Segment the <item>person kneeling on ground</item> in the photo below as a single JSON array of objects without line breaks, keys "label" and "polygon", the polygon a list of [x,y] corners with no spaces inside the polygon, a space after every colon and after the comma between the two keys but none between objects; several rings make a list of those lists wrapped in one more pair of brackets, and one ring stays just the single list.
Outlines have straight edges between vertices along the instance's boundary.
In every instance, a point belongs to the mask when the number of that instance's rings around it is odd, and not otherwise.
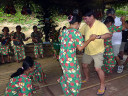
[{"label": "person kneeling on ground", "polygon": [[29,59],[31,58],[30,57],[26,57],[24,61],[23,62],[22,68],[20,68],[16,71],[18,72],[13,73],[11,76],[11,78],[8,84],[5,92],[5,96],[15,96],[13,95],[18,96],[31,96],[32,94],[32,84],[31,80],[28,76],[30,72],[33,72],[34,68],[34,61]]},{"label": "person kneeling on ground", "polygon": [[[34,71],[29,73],[31,74],[27,75],[35,82],[45,83],[46,76],[43,71],[41,64],[35,61],[34,62]],[[28,60],[33,61],[31,57],[28,58],[30,59]]]}]

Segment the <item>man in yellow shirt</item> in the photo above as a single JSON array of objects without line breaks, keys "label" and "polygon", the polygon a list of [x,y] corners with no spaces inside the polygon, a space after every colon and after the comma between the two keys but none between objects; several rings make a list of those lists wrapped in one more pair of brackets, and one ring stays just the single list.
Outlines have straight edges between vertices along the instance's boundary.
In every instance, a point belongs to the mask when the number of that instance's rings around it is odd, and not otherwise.
[{"label": "man in yellow shirt", "polygon": [[111,34],[110,34],[108,29],[107,29],[106,25],[105,25],[101,22],[95,19],[95,16],[93,11],[92,10],[88,10],[84,13],[83,20],[84,20],[86,24],[82,26],[83,27],[79,30],[85,37],[85,41],[88,40],[91,34],[95,34],[97,35],[97,39],[88,44],[88,45],[85,49],[84,56],[83,54],[82,61],[83,65],[84,73],[86,77],[86,81],[88,81],[89,78],[88,73],[88,64],[90,64],[93,59],[94,61],[95,70],[97,71],[97,72],[100,79],[100,88],[97,93],[99,95],[100,95],[104,94],[105,90],[104,74],[103,70],[101,68],[103,64],[103,54],[105,49],[104,46],[104,39],[111,37]]}]

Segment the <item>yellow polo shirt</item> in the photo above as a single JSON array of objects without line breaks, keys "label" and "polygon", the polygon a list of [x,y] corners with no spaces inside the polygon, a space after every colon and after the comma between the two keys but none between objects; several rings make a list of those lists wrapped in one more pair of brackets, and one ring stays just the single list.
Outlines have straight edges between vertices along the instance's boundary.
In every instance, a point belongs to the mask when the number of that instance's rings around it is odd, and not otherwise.
[{"label": "yellow polo shirt", "polygon": [[[106,33],[109,33],[109,31],[105,24],[104,24],[101,22],[97,20],[96,19],[92,27],[90,28],[87,24],[83,25],[81,29],[79,31],[83,34],[81,35],[85,35],[85,41],[87,41],[89,39],[90,35],[94,34],[98,35],[102,35]],[[105,48],[104,47],[104,39],[95,39],[95,40],[90,42],[85,48],[85,53],[89,55],[95,55],[99,53],[103,53]]]}]

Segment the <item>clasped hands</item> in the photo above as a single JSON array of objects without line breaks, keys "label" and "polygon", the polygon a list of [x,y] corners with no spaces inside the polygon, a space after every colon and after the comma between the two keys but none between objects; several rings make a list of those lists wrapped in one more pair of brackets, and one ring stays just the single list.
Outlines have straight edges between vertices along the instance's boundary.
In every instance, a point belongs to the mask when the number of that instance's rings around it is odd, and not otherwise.
[{"label": "clasped hands", "polygon": [[88,38],[92,41],[96,40],[94,39],[99,39],[99,35],[94,34],[90,35],[90,38]]}]

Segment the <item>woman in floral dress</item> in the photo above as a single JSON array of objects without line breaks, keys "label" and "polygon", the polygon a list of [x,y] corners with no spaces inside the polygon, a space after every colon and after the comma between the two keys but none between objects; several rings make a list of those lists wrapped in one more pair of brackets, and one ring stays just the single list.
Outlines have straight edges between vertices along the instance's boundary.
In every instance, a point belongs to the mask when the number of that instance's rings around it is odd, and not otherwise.
[{"label": "woman in floral dress", "polygon": [[42,43],[43,43],[41,39],[43,36],[41,32],[37,31],[37,26],[33,26],[34,33],[33,31],[31,34],[32,40],[34,43],[34,48],[35,58],[37,58],[40,51],[40,55],[42,56],[43,59],[43,47]]},{"label": "woman in floral dress", "polygon": [[[107,73],[112,73],[112,71],[116,64],[116,60],[115,60],[112,46],[111,39],[113,38],[109,38],[105,40],[104,39],[105,49],[104,55],[104,59],[103,63],[104,61],[104,66],[102,66],[102,69]],[[108,28],[112,35],[114,32],[121,32],[121,29],[122,31],[125,27],[125,25],[122,26],[124,27],[120,26],[116,26],[114,25],[114,21],[113,17],[109,16],[108,16],[105,21],[104,24],[105,22],[105,24]]]},{"label": "woman in floral dress", "polygon": [[13,36],[11,36],[14,46],[14,52],[16,59],[16,60],[19,64],[19,61],[24,59],[25,58],[25,54],[24,45],[23,41],[26,41],[30,38],[26,38],[25,40],[25,34],[21,32],[21,26],[17,25],[19,26],[16,26],[16,32],[11,35]]},{"label": "woman in floral dress", "polygon": [[46,76],[43,71],[42,67],[40,63],[34,61],[34,71],[29,74],[29,77],[33,80],[35,81],[33,82],[39,82],[42,83],[40,82],[45,83],[46,77]]},{"label": "woman in floral dress", "polygon": [[18,69],[17,72],[13,73],[11,76],[11,78],[8,84],[7,85],[6,91],[5,92],[5,96],[32,96],[32,84],[31,80],[28,76],[28,74],[34,70],[34,66],[32,65],[34,65],[34,61],[33,61],[27,57],[26,57],[24,61],[23,62],[23,67]]},{"label": "woman in floral dress", "polygon": [[89,40],[84,43],[83,41],[84,41],[81,34],[77,29],[78,29],[80,25],[81,19],[79,16],[75,15],[76,16],[69,16],[68,20],[69,18],[70,27],[63,30],[60,34],[59,39],[61,43],[59,56],[59,60],[63,71],[63,75],[62,75],[59,80],[58,78],[58,83],[59,81],[64,92],[65,96],[78,96],[79,90],[81,87],[81,83],[79,82],[81,82],[80,65],[79,67],[78,60],[76,58],[76,48],[78,48],[78,50],[81,50],[85,48],[88,44],[89,43],[96,38],[96,35],[92,35]]},{"label": "woman in floral dress", "polygon": [[9,56],[8,57],[8,61],[6,62],[10,62],[10,55],[9,57],[10,49],[10,42],[11,40],[9,32],[9,28],[8,27],[4,27],[2,31],[3,31],[3,34],[0,35],[1,41],[1,51],[2,63],[5,63],[4,56],[5,55]]}]

